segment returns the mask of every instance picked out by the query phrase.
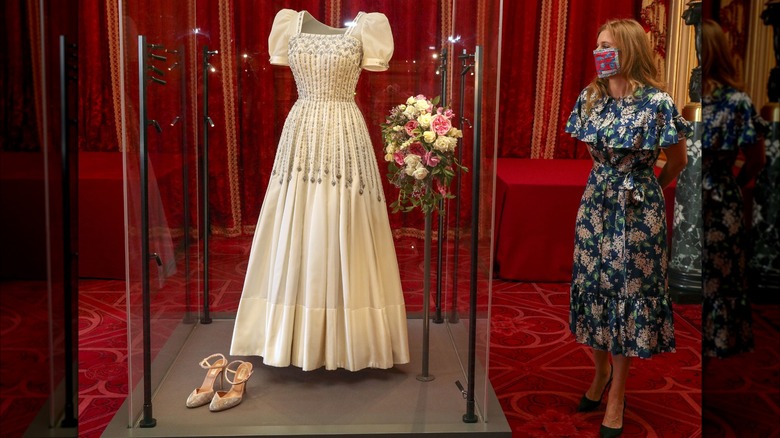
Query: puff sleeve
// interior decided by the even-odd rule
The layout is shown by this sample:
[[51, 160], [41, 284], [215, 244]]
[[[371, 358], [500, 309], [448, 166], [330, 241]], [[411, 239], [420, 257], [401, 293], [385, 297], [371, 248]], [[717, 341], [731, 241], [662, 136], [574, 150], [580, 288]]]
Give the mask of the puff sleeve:
[[392, 33], [388, 19], [383, 13], [370, 13], [365, 16], [361, 22], [361, 33], [363, 49], [363, 56], [361, 67], [366, 70], [373, 71], [386, 71], [389, 67], [388, 63], [392, 56], [394, 49], [394, 43]]
[[270, 63], [274, 65], [289, 65], [288, 60], [288, 51], [289, 39], [294, 33], [296, 22], [297, 12], [289, 9], [282, 9], [276, 14], [268, 40], [268, 44], [270, 59]]

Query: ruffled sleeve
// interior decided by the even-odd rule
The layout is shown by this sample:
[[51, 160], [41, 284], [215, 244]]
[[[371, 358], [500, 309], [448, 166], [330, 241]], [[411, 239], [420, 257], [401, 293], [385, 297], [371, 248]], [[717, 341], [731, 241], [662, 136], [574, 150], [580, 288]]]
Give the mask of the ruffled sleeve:
[[381, 13], [370, 13], [365, 15], [361, 21], [361, 34], [363, 49], [363, 56], [361, 66], [363, 69], [371, 71], [386, 71], [389, 67], [389, 60], [391, 59], [394, 49], [394, 44], [393, 37], [389, 22], [386, 16]]
[[585, 112], [585, 107], [587, 96], [587, 89], [585, 89], [579, 95], [565, 127], [565, 132], [569, 133], [573, 137], [587, 143], [595, 143], [596, 139], [596, 133], [594, 127], [590, 124], [586, 123], [587, 119]]
[[644, 149], [654, 149], [656, 145], [662, 148], [671, 146], [692, 135], [692, 128], [688, 121], [686, 121], [678, 111], [672, 98], [666, 93], [661, 92], [657, 95], [659, 98], [655, 120], [650, 122], [645, 140]]
[[702, 148], [707, 149], [732, 150], [752, 145], [758, 141], [758, 135], [756, 123], [755, 110], [748, 95], [730, 87], [723, 87], [715, 90], [711, 97], [705, 97], [703, 109], [703, 128]]
[[270, 59], [270, 63], [274, 65], [289, 65], [288, 60], [288, 51], [289, 39], [295, 32], [296, 19], [298, 12], [288, 9], [282, 9], [277, 14], [274, 20], [271, 31], [268, 38], [268, 44]]

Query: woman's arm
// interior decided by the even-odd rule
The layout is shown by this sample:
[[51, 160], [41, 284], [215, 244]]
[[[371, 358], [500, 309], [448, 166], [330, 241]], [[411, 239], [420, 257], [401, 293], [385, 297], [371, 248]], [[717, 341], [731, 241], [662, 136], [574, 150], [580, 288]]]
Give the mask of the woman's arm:
[[676, 144], [665, 149], [666, 163], [661, 172], [658, 178], [659, 183], [662, 188], [666, 188], [680, 173], [684, 169], [687, 164], [687, 152], [686, 139], [682, 139]]
[[762, 140], [760, 140], [755, 144], [744, 147], [743, 151], [745, 157], [745, 161], [737, 177], [737, 182], [740, 187], [743, 187], [748, 184], [751, 180], [757, 176], [766, 164], [765, 148]]

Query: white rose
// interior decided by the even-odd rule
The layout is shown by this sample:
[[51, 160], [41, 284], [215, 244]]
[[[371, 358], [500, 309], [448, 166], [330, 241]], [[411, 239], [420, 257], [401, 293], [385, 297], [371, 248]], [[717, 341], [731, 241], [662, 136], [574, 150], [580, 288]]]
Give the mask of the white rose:
[[416, 102], [416, 100], [414, 96], [411, 96], [407, 99], [406, 104], [409, 105], [414, 105]]
[[389, 162], [393, 161], [394, 157], [392, 153], [387, 153], [384, 157], [387, 162]]
[[453, 127], [454, 128], [451, 128], [447, 134], [448, 136], [456, 138], [461, 138], [462, 136], [462, 131], [458, 129]]
[[413, 170], [418, 167], [420, 163], [421, 157], [415, 154], [408, 154], [404, 159], [404, 161], [407, 166], [407, 168], [412, 168], [412, 171]]
[[419, 100], [415, 103], [415, 107], [420, 111], [425, 111], [429, 109], [431, 107], [430, 106], [427, 101], [423, 100]]
[[419, 166], [413, 173], [414, 178], [418, 180], [422, 180], [423, 179], [427, 176], [429, 172], [428, 171], [424, 166]]
[[448, 137], [443, 136], [439, 136], [435, 141], [433, 145], [434, 149], [439, 150], [437, 151], [445, 152], [449, 151], [450, 147], [450, 143], [449, 142], [450, 138]]
[[457, 139], [455, 138], [449, 137], [445, 137], [448, 143], [449, 143], [448, 146], [449, 151], [454, 151], [457, 145]]
[[408, 116], [406, 117], [410, 119], [411, 119], [415, 117], [417, 113], [415, 106], [411, 105], [409, 107], [408, 105], [404, 111], [404, 115]]
[[433, 131], [425, 131], [423, 135], [423, 138], [426, 143], [432, 143], [436, 140], [437, 134]]
[[418, 122], [420, 126], [424, 128], [428, 128], [430, 125], [432, 118], [433, 117], [429, 114], [423, 114], [418, 118]]

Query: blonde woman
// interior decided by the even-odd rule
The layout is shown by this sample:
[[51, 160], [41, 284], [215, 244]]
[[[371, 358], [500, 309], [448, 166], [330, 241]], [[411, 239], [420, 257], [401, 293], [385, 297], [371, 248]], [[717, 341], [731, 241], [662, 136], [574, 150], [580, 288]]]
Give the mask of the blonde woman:
[[[597, 76], [580, 94], [564, 130], [587, 144], [594, 163], [577, 215], [573, 271], [570, 300], [570, 328], [578, 342], [592, 347], [596, 375], [577, 408], [581, 412], [593, 411], [599, 407], [604, 394], [609, 390], [606, 409], [600, 431], [602, 438], [622, 435], [626, 382], [632, 357], [648, 358], [656, 354], [675, 351], [672, 305], [667, 288], [667, 235], [663, 189], [677, 177], [687, 164], [686, 138], [690, 129], [678, 112], [671, 97], [663, 91], [653, 59], [649, 41], [641, 25], [632, 19], [610, 20], [598, 29], [595, 56]], [[661, 148], [665, 148], [666, 164], [657, 178], [653, 170]]]

